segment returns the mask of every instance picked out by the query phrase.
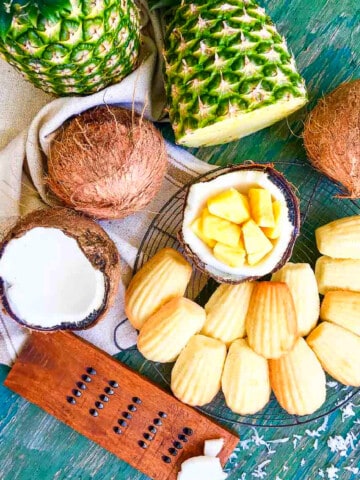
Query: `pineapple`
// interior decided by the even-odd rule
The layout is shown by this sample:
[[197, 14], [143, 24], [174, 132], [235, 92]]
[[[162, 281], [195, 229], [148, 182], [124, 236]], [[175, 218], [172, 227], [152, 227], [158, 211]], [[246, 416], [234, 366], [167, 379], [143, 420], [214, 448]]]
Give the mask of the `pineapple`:
[[268, 253], [272, 250], [273, 246], [271, 242], [265, 235], [263, 232], [253, 220], [250, 220], [244, 224], [242, 230], [244, 240], [245, 248], [248, 254], [248, 255], [257, 254], [256, 257], [258, 257], [258, 261]]
[[236, 248], [239, 244], [240, 239], [241, 235], [241, 228], [240, 226], [229, 221], [210, 214], [208, 210], [205, 208], [202, 214], [202, 218], [203, 234], [208, 238], [212, 239], [229, 246]]
[[59, 95], [92, 93], [120, 80], [134, 69], [137, 61], [140, 44], [139, 12], [133, 0], [41, 0], [35, 1], [13, 0], [0, 3], [0, 56], [20, 71], [25, 78], [41, 89]]
[[213, 249], [213, 253], [216, 258], [226, 264], [230, 266], [235, 268], [240, 267], [245, 264], [245, 258], [246, 252], [244, 248], [241, 244], [241, 241], [237, 247], [231, 247], [222, 243], [218, 242]]
[[[170, 105], [170, 117], [177, 143], [191, 147], [208, 146], [233, 141], [271, 125], [302, 107], [307, 101], [305, 85], [297, 70], [294, 59], [289, 51], [284, 38], [279, 34], [264, 9], [258, 6], [254, 0], [207, 0], [177, 1], [161, 0], [152, 2], [157, 7], [166, 6], [166, 18], [165, 55], [167, 92]], [[174, 8], [168, 8], [170, 3]]]
[[207, 200], [208, 210], [212, 214], [225, 219], [234, 223], [240, 224], [249, 219], [250, 217], [250, 212], [249, 201], [246, 195], [240, 193], [235, 188], [231, 188]]
[[251, 188], [249, 191], [249, 195], [250, 205], [252, 217], [258, 226], [263, 227], [269, 227], [273, 228], [275, 224], [271, 194], [268, 190], [261, 188]]
[[263, 227], [262, 230], [269, 239], [275, 239], [279, 238], [284, 217], [285, 217], [285, 205], [280, 201], [277, 200], [272, 203], [273, 214], [274, 218], [274, 227]]

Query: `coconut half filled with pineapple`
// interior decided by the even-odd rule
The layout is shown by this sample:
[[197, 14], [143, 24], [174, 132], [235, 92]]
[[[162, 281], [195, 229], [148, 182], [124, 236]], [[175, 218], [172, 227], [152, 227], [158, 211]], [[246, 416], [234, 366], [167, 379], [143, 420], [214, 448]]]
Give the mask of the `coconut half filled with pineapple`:
[[222, 283], [240, 283], [246, 280], [259, 278], [279, 269], [288, 261], [291, 256], [295, 241], [299, 233], [300, 223], [298, 200], [284, 176], [269, 165], [257, 165], [253, 164], [222, 168], [218, 170], [215, 178], [195, 183], [189, 187], [185, 202], [182, 229], [179, 236], [186, 255], [193, 261], [196, 267]]
[[120, 259], [115, 245], [102, 228], [92, 220], [71, 210], [63, 208], [37, 210], [22, 219], [9, 233], [0, 247], [0, 300], [6, 312], [16, 321], [27, 328], [46, 331], [71, 329], [72, 330], [84, 329], [94, 325], [109, 309], [113, 302], [117, 291], [120, 275]]

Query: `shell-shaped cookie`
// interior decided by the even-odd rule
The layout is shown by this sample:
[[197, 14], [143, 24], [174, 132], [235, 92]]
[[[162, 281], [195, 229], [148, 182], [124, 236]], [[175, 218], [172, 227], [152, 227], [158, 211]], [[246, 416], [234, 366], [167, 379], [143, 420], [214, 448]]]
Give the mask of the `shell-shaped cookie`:
[[205, 306], [206, 316], [206, 321], [202, 331], [203, 334], [220, 340], [228, 345], [237, 338], [241, 338], [245, 336], [245, 321], [253, 288], [255, 284], [254, 282], [245, 282], [236, 285], [226, 284], [221, 284], [212, 295]]
[[192, 273], [192, 269], [189, 263], [176, 250], [169, 248], [164, 248], [155, 254], [133, 277], [125, 294], [125, 312], [131, 324], [137, 329], [141, 329], [145, 321], [163, 305], [173, 298], [183, 296]]
[[335, 379], [341, 383], [352, 386], [360, 386], [360, 337], [340, 326], [328, 322], [324, 322], [315, 328], [307, 338], [307, 343], [315, 353], [325, 371]]
[[207, 337], [203, 335], [195, 335], [190, 340], [179, 356], [172, 371], [171, 380], [171, 388], [175, 396], [184, 403], [194, 406], [201, 406], [211, 402], [220, 389], [221, 377], [226, 355], [226, 348], [225, 344], [218, 340]]
[[230, 346], [226, 360], [222, 377], [222, 388], [227, 406], [234, 412], [243, 415], [253, 414], [259, 411], [268, 403], [271, 394], [268, 365], [267, 360], [253, 351], [249, 346], [245, 339], [239, 339], [234, 342]]
[[272, 281], [283, 282], [287, 284], [292, 295], [296, 312], [298, 332], [300, 336], [305, 336], [314, 328], [318, 321], [320, 309], [320, 301], [317, 283], [314, 272], [309, 264], [305, 263], [293, 263], [289, 262], [278, 271], [272, 275]]
[[314, 353], [307, 344], [304, 339], [300, 337], [296, 342], [294, 348], [288, 353], [277, 359], [269, 360], [270, 378], [271, 386], [280, 405], [290, 414], [303, 415], [307, 415], [312, 413], [319, 409], [326, 399], [326, 377], [319, 361]]
[[175, 361], [181, 351], [186, 345], [190, 338], [201, 330], [206, 318], [205, 310], [194, 302], [188, 299], [182, 297], [178, 297], [169, 301], [150, 317], [145, 322], [140, 332], [138, 339], [138, 348], [145, 358], [153, 361], [165, 363]]
[[248, 342], [251, 348], [257, 353], [268, 359], [273, 358], [278, 358], [291, 350], [298, 335], [297, 330], [296, 312], [291, 294], [289, 288], [285, 283], [273, 282], [260, 282], [255, 285], [251, 298], [246, 320], [246, 329], [248, 337]]

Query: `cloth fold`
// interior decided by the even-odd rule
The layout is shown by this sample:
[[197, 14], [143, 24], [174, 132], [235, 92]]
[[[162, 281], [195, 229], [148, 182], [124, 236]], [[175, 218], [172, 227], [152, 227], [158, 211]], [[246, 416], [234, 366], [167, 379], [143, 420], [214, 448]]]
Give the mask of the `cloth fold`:
[[[22, 132], [0, 152], [0, 238], [19, 217], [37, 208], [56, 205], [58, 203], [47, 192], [44, 181], [46, 155], [55, 131], [68, 119], [90, 108], [100, 105], [115, 105], [134, 110], [152, 121], [162, 119], [165, 103], [162, 76], [162, 61], [159, 53], [162, 49], [161, 25], [156, 15], [148, 10], [146, 2], [141, 1], [142, 17], [142, 46], [139, 67], [119, 83], [111, 86], [95, 94], [84, 97], [72, 97], [58, 98], [42, 107], [27, 129]], [[130, 279], [133, 266], [140, 243], [154, 217], [170, 197], [195, 177], [209, 170], [211, 166], [199, 160], [180, 148], [167, 144], [169, 166], [160, 192], [147, 208], [137, 214], [118, 221], [103, 221], [99, 222], [118, 247], [122, 260], [122, 276], [116, 301], [106, 317], [93, 328], [77, 333], [112, 355], [136, 344], [136, 333], [127, 320], [124, 311], [124, 291]], [[29, 333], [4, 314], [0, 315], [0, 363], [9, 364], [13, 362]]]

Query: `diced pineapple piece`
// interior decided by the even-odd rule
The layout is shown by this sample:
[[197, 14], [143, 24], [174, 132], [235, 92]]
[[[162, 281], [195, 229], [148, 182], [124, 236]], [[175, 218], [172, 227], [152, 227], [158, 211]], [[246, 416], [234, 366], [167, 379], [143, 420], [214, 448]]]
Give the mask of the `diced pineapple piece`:
[[202, 217], [197, 217], [199, 218], [195, 219], [191, 225], [191, 228], [194, 233], [206, 244], [211, 248], [212, 248], [216, 245], [216, 241], [208, 238], [205, 236], [202, 230], [203, 229], [202, 222]]
[[242, 229], [244, 242], [246, 251], [248, 255], [258, 253], [256, 254], [264, 253], [264, 255], [272, 250], [273, 246], [270, 240], [266, 236], [261, 229], [253, 220], [249, 220], [243, 225]]
[[272, 206], [275, 225], [274, 227], [263, 227], [262, 230], [268, 238], [272, 239], [276, 239], [280, 236], [284, 215], [285, 217], [285, 207], [283, 203], [283, 202], [277, 200], [272, 203]]
[[241, 227], [238, 225], [227, 220], [218, 217], [211, 214], [208, 209], [204, 209], [202, 215], [202, 231], [204, 235], [208, 238], [215, 240], [226, 245], [231, 246], [236, 248], [238, 246], [241, 234]]
[[242, 223], [250, 218], [250, 211], [249, 202], [247, 196], [240, 193], [234, 187], [229, 189], [214, 196], [208, 199], [207, 203], [210, 213], [227, 220], [238, 224]]
[[257, 252], [252, 254], [248, 254], [247, 257], [247, 263], [250, 265], [255, 265], [259, 263], [269, 252], [267, 251], [263, 251], [261, 252]]
[[271, 194], [268, 190], [261, 188], [250, 188], [248, 193], [250, 204], [251, 215], [256, 224], [261, 227], [275, 227], [275, 223], [273, 211], [272, 201]]
[[213, 253], [215, 257], [222, 262], [234, 268], [242, 266], [245, 262], [245, 255], [246, 253], [244, 248], [235, 247], [231, 247], [222, 243], [218, 242], [213, 249]]

